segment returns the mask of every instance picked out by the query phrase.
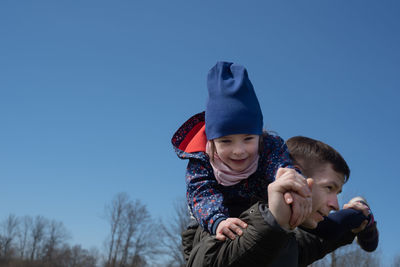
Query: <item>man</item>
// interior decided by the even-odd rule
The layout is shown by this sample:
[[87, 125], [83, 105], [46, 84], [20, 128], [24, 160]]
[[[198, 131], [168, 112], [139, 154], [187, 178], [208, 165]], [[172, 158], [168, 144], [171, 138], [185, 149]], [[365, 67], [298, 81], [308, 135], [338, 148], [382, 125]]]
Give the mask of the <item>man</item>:
[[[353, 231], [342, 231], [337, 237], [326, 240], [297, 227], [293, 232], [289, 223], [293, 213], [302, 218], [301, 228], [313, 229], [333, 210], [338, 210], [337, 194], [341, 192], [343, 184], [347, 181], [350, 171], [345, 161], [336, 150], [319, 141], [303, 137], [296, 137], [288, 140], [287, 145], [296, 165], [306, 177], [313, 177], [307, 181], [293, 169], [280, 169], [277, 174], [277, 179], [268, 186], [268, 204], [258, 202], [242, 213], [239, 219], [247, 223], [247, 227], [242, 230], [243, 234], [232, 240], [221, 241], [203, 231], [197, 231], [193, 248], [188, 261], [188, 266], [305, 266], [321, 258], [328, 253], [343, 245], [351, 243], [355, 236], [354, 232], [363, 230], [367, 221]], [[345, 207], [361, 210], [368, 216], [368, 207], [358, 202], [354, 202]], [[311, 212], [306, 200], [309, 195], [309, 187], [312, 187], [312, 205]], [[286, 203], [305, 203], [303, 207], [299, 206], [295, 209]], [[287, 192], [291, 192], [292, 199], [288, 199]], [[187, 241], [184, 235], [183, 242]]]

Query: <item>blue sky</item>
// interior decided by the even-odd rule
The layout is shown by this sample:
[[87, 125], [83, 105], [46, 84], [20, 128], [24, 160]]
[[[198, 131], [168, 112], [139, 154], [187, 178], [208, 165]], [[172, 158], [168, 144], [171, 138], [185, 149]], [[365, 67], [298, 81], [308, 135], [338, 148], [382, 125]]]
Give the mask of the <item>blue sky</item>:
[[40, 215], [63, 222], [72, 235], [71, 242], [100, 248], [108, 232], [107, 224], [101, 217], [105, 205], [119, 192], [126, 192], [134, 199], [141, 199], [155, 218], [170, 220], [174, 202], [185, 195], [184, 171], [186, 163], [175, 156], [170, 143], [171, 135], [190, 116], [204, 109], [207, 94], [206, 77], [208, 70], [219, 60], [232, 61], [246, 66], [263, 109], [265, 128], [275, 131], [285, 139], [295, 135], [303, 135], [322, 140], [340, 151], [351, 167], [352, 174], [343, 192], [343, 201], [362, 193], [370, 202], [380, 230], [380, 249], [388, 260], [400, 252], [395, 237], [400, 237], [399, 214], [394, 210], [400, 185], [398, 168], [400, 97], [400, 5], [398, 1], [236, 1], [0, 1], [0, 204], [0, 220], [10, 213], [18, 215]]

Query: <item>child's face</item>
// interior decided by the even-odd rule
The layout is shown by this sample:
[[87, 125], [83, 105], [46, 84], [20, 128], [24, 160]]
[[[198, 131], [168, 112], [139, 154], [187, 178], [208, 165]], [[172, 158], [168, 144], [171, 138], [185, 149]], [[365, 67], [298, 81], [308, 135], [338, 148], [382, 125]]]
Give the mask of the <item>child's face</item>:
[[302, 226], [312, 229], [317, 227], [317, 224], [324, 219], [324, 216], [327, 216], [331, 210], [338, 210], [339, 208], [337, 196], [342, 190], [342, 188], [344, 181], [344, 176], [341, 174], [333, 170], [331, 163], [324, 163], [316, 168], [310, 173], [303, 173], [308, 177], [314, 179], [312, 189], [312, 212], [306, 219], [302, 224]]
[[220, 159], [234, 171], [243, 171], [253, 162], [257, 155], [259, 150], [259, 135], [239, 134], [234, 134], [214, 139], [215, 148], [218, 155]]

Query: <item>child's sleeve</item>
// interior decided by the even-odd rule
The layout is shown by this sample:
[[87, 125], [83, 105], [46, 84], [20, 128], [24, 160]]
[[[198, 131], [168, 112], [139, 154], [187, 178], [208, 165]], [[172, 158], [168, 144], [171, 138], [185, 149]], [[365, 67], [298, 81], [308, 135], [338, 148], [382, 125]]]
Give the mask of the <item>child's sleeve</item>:
[[275, 179], [277, 170], [280, 168], [290, 168], [295, 169], [301, 174], [300, 170], [296, 169], [294, 166], [288, 150], [288, 148], [284, 141], [281, 137], [272, 135], [268, 135], [264, 140], [264, 148], [265, 152], [268, 156], [267, 166], [267, 171], [272, 178], [271, 182]]
[[363, 221], [368, 219], [360, 210], [350, 209], [342, 209], [342, 210], [330, 213], [324, 220], [319, 223], [316, 229], [311, 231], [320, 237], [327, 239], [334, 239], [360, 226]]
[[223, 204], [223, 195], [218, 189], [218, 183], [214, 177], [211, 169], [206, 167], [202, 160], [190, 159], [188, 165], [186, 174], [187, 196], [187, 201], [193, 215], [202, 227], [211, 234], [215, 234], [218, 223], [228, 217], [226, 209]]
[[367, 218], [360, 210], [350, 209], [342, 209], [342, 210], [335, 212], [329, 214], [323, 221], [318, 224], [317, 228], [310, 231], [318, 236], [328, 240], [332, 240], [336, 239], [341, 236], [346, 234], [352, 230], [360, 226], [364, 220], [368, 220], [369, 222], [365, 229], [361, 232], [357, 234], [357, 241], [362, 249], [368, 252], [372, 252], [377, 248], [379, 241], [379, 235], [374, 218], [372, 213]]
[[370, 252], [375, 251], [378, 245], [379, 241], [379, 233], [377, 227], [377, 222], [372, 219], [365, 229], [357, 235], [357, 242], [364, 251]]

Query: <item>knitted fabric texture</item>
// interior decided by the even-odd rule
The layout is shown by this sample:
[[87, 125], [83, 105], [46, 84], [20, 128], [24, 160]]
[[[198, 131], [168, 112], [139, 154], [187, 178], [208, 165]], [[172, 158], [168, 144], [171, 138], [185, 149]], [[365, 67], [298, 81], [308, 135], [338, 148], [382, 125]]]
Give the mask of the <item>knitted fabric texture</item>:
[[249, 79], [247, 71], [243, 66], [228, 62], [218, 62], [209, 72], [207, 82], [209, 95], [208, 96], [205, 115], [206, 135], [208, 140], [210, 140], [228, 135], [237, 134], [251, 134], [262, 135], [263, 117], [259, 103], [252, 84]]

